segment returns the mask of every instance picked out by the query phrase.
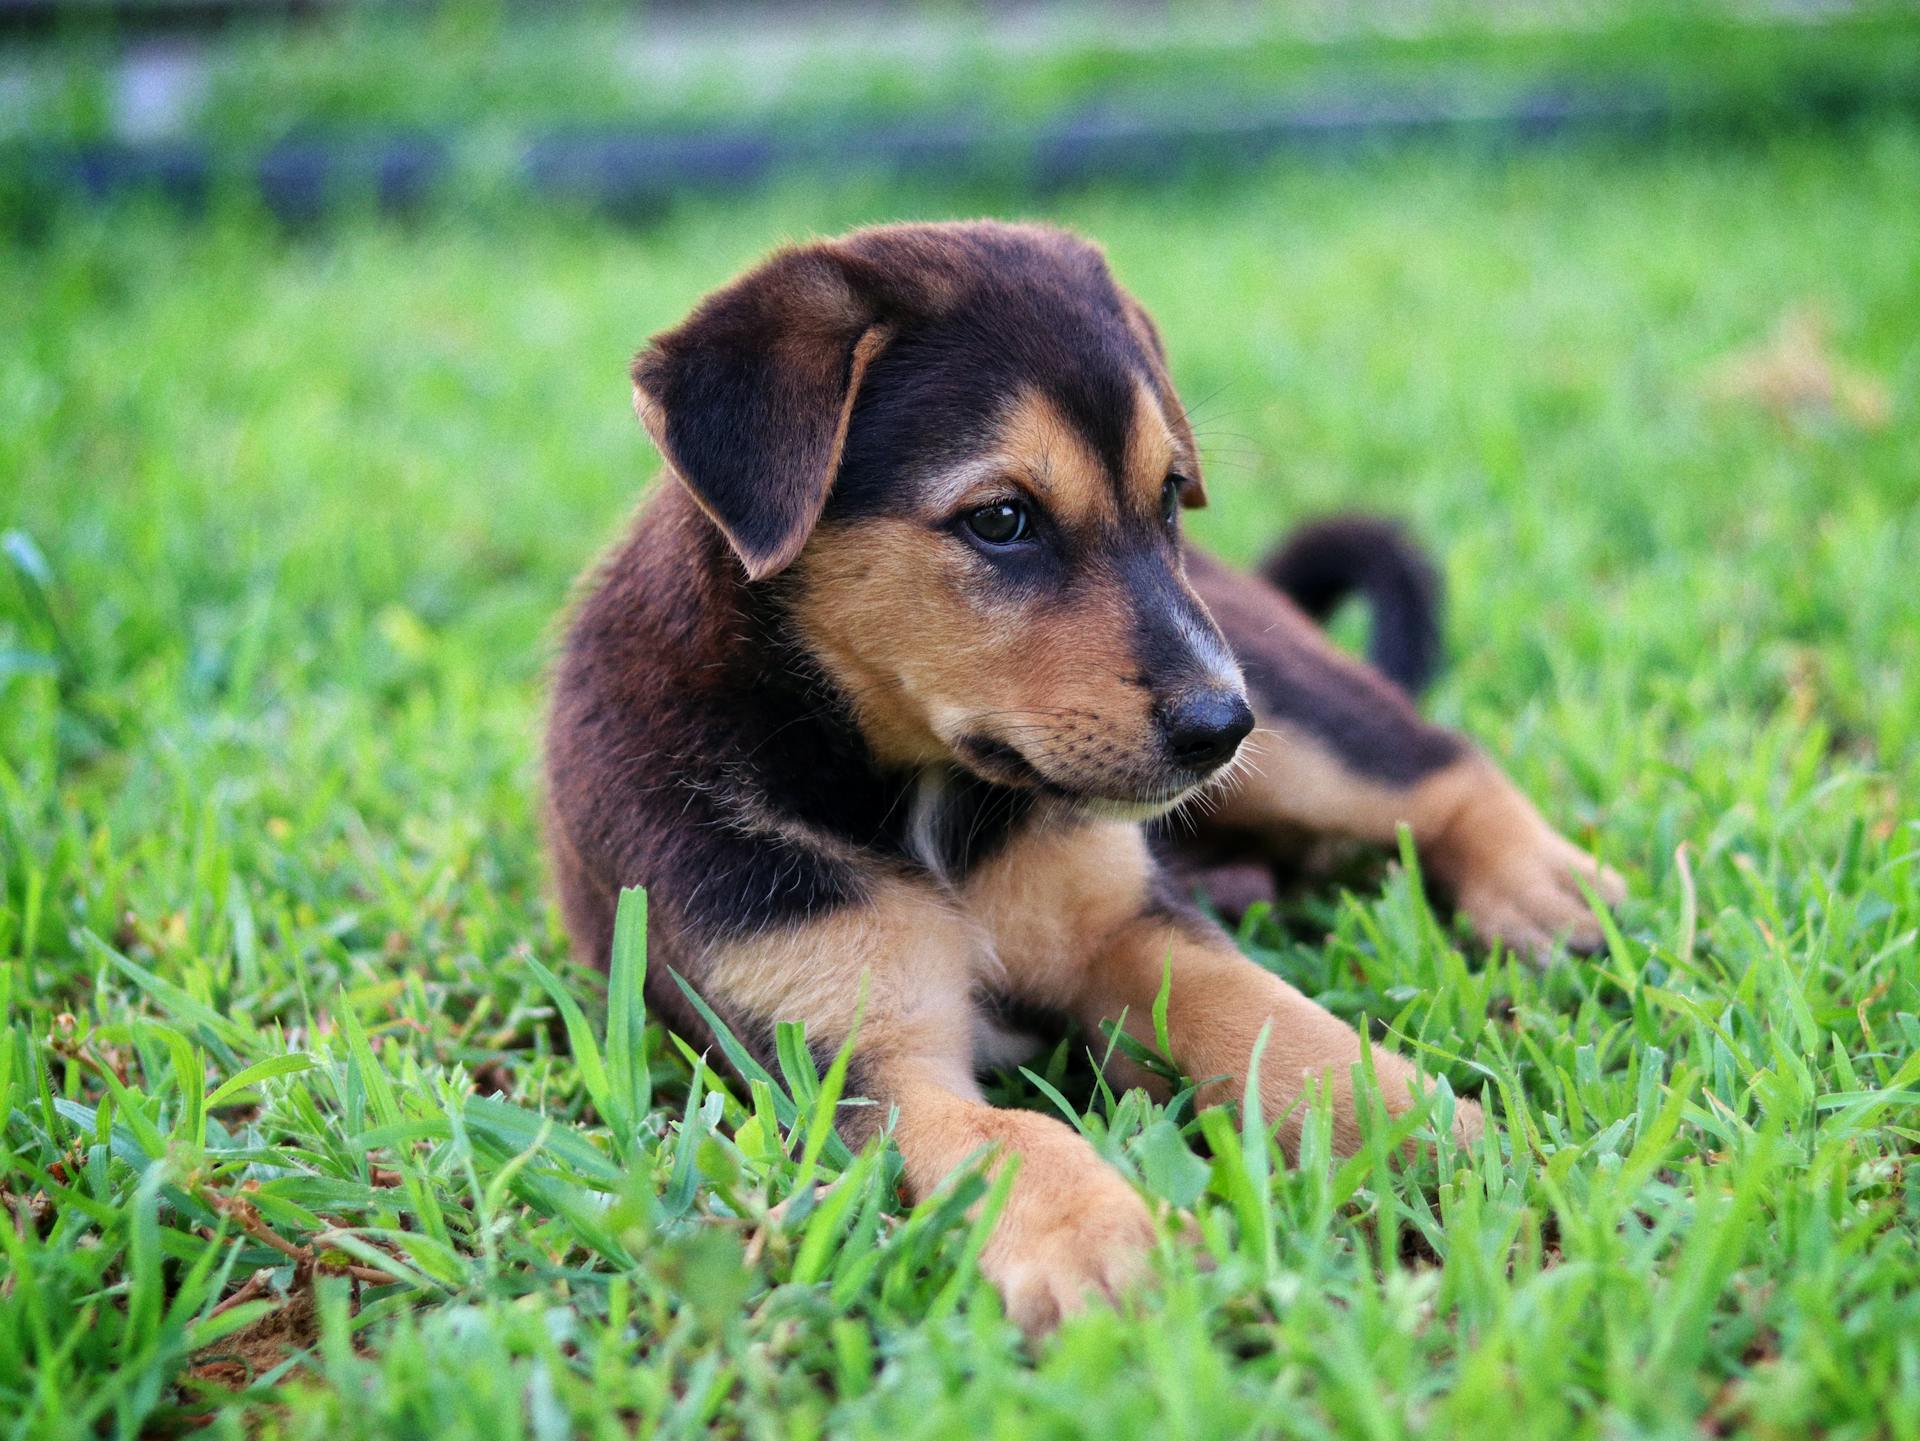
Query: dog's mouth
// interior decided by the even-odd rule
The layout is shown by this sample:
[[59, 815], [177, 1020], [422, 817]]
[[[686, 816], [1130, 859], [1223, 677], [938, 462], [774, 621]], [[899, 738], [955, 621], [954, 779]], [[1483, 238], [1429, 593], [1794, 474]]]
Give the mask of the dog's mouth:
[[1014, 746], [991, 736], [971, 734], [960, 737], [954, 746], [961, 759], [973, 770], [987, 779], [1024, 788], [1043, 788], [1049, 784], [1048, 778]]
[[1035, 792], [1089, 814], [1104, 818], [1134, 821], [1152, 819], [1174, 809], [1217, 775], [1217, 767], [1199, 771], [1183, 768], [1134, 786], [1079, 784], [1049, 774], [1013, 744], [989, 735], [967, 734], [953, 744], [957, 756], [972, 772], [991, 782]]

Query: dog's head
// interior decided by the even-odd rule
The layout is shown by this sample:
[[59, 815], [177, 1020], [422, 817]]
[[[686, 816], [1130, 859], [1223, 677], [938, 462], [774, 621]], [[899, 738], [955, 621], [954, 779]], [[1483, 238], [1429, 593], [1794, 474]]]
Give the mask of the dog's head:
[[1099, 251], [1071, 235], [1042, 228], [984, 223], [880, 228], [782, 253], [704, 301], [683, 325], [657, 337], [633, 364], [636, 408], [674, 471], [735, 551], [750, 581], [781, 586], [803, 642], [848, 695], [877, 754], [901, 765], [956, 763], [993, 781], [1045, 791], [1109, 813], [1147, 814], [1173, 803], [1223, 767], [1254, 723], [1238, 671], [1223, 639], [1184, 577], [1178, 511], [1204, 503], [1197, 451], [1150, 319], [1114, 282]]

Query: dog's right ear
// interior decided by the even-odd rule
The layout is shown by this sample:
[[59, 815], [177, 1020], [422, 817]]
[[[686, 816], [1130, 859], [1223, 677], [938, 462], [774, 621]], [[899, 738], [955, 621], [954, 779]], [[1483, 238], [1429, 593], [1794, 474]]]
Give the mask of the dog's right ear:
[[732, 546], [752, 581], [776, 574], [794, 561], [817, 522], [837, 470], [851, 409], [863, 375], [888, 333], [857, 294], [841, 264], [825, 247], [788, 251], [706, 298], [679, 327], [656, 336], [632, 364], [635, 409], [668, 463]]

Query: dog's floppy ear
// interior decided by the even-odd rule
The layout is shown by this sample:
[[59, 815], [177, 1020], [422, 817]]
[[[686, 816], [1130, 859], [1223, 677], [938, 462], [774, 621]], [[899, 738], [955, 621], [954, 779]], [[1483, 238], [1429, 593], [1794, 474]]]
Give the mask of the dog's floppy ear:
[[819, 519], [839, 462], [848, 422], [863, 374], [888, 333], [856, 293], [842, 265], [824, 246], [786, 252], [706, 298], [681, 326], [656, 336], [631, 367], [636, 410], [667, 461], [737, 553], [752, 581], [776, 574], [793, 562]]
[[[1198, 449], [1185, 410], [1171, 381], [1165, 349], [1158, 328], [1144, 307], [1125, 291], [1119, 291], [1122, 309], [1129, 327], [1148, 352], [1153, 368], [1153, 380], [1168, 419], [1189, 452], [1197, 457]], [[1181, 491], [1181, 504], [1186, 508], [1198, 508], [1207, 505], [1207, 497], [1199, 476], [1195, 474]]]

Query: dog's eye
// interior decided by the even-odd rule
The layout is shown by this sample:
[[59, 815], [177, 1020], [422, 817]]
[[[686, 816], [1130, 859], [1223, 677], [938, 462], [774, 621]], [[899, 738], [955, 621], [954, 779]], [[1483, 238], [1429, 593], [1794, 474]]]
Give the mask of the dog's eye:
[[1180, 503], [1180, 494], [1183, 478], [1177, 475], [1169, 475], [1164, 483], [1161, 498], [1161, 517], [1164, 523], [1171, 525], [1175, 522]]
[[966, 515], [965, 524], [975, 537], [991, 545], [1009, 545], [1026, 538], [1030, 532], [1031, 524], [1029, 511], [1024, 503], [1009, 500], [997, 502], [977, 508]]

